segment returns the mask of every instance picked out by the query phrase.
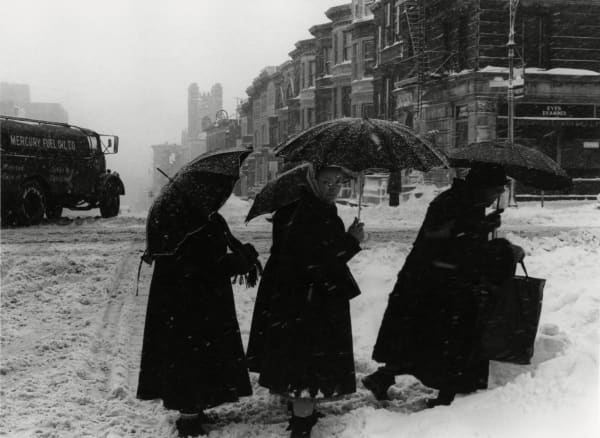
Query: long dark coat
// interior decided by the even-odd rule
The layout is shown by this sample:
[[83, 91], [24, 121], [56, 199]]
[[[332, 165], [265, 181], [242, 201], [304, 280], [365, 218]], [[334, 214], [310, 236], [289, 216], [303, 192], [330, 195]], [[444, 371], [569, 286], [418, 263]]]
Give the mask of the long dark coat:
[[219, 220], [212, 220], [202, 230], [186, 240], [174, 256], [157, 258], [150, 289], [144, 334], [140, 374], [137, 395], [140, 399], [163, 399], [166, 408], [192, 413], [227, 402], [235, 401], [241, 396], [247, 396], [252, 394], [235, 308], [230, 276], [236, 272], [232, 254], [228, 254], [224, 227]]
[[250, 335], [246, 354], [249, 371], [260, 373], [260, 366], [263, 358], [264, 342], [264, 335], [265, 329], [269, 323], [270, 313], [270, 302], [275, 291], [276, 293], [278, 282], [278, 274], [286, 258], [283, 247], [286, 234], [289, 228], [291, 218], [298, 206], [298, 202], [294, 202], [276, 211], [272, 218], [272, 244], [270, 252], [270, 256], [265, 265], [264, 271], [257, 292], [252, 319]]
[[260, 372], [259, 383], [277, 393], [294, 396], [328, 397], [356, 392], [349, 300], [358, 295], [360, 291], [346, 263], [360, 250], [359, 242], [347, 233], [334, 205], [324, 202], [308, 192], [291, 211], [286, 211], [274, 218], [274, 246], [261, 281], [259, 298], [264, 301], [255, 309], [249, 345], [252, 369]]
[[[488, 240], [488, 233], [481, 225], [485, 215], [485, 206], [476, 204], [463, 180], [455, 180], [453, 186], [432, 201], [412, 249], [401, 271], [389, 299], [373, 353], [373, 359], [386, 364], [396, 370], [396, 374], [413, 374], [429, 387], [446, 389], [461, 393], [487, 388], [488, 362], [478, 353], [478, 317], [480, 285], [482, 272], [492, 278], [507, 274], [497, 272], [510, 256], [509, 242], [498, 239], [492, 246]], [[445, 239], [428, 237], [444, 226], [447, 221], [455, 221], [450, 237]]]

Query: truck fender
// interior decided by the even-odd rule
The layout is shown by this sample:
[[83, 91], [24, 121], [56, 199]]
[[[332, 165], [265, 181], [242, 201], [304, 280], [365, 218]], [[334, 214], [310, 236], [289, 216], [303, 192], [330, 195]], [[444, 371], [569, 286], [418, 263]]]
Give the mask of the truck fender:
[[124, 185], [118, 173], [116, 172], [107, 172], [102, 174], [100, 178], [99, 185], [99, 192], [103, 192], [108, 183], [113, 183], [118, 188], [118, 192], [121, 196], [125, 194], [125, 190]]

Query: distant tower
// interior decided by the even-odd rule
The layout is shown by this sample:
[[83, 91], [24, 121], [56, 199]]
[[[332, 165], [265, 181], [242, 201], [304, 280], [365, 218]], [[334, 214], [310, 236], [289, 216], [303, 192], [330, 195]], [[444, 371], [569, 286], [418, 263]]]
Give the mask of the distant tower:
[[223, 109], [223, 89], [220, 83], [217, 83], [212, 86], [210, 96], [209, 117], [214, 120], [216, 112]]
[[199, 112], [199, 103], [200, 95], [198, 86], [196, 83], [192, 83], [188, 88], [188, 122], [187, 135], [190, 140], [197, 139], [201, 131], [201, 127], [200, 123], [201, 119]]
[[200, 92], [197, 83], [191, 83], [188, 88], [188, 115], [187, 142], [183, 142], [188, 145], [190, 150], [190, 157], [192, 158], [206, 151], [206, 134], [204, 131], [212, 127], [217, 111], [221, 110], [223, 105], [223, 89], [221, 84], [217, 83], [213, 85], [210, 92]]

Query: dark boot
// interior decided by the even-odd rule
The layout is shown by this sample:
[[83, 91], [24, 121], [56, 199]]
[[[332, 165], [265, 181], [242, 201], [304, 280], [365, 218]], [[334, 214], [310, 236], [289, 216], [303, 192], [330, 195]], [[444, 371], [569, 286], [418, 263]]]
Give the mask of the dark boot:
[[446, 406], [451, 404], [455, 397], [456, 393], [452, 391], [448, 390], [443, 390], [443, 389], [439, 391], [437, 398], [431, 399], [426, 400], [427, 408], [432, 408], [443, 405]]
[[176, 421], [176, 427], [178, 432], [178, 436], [182, 438], [187, 437], [195, 437], [208, 434], [203, 427], [199, 415], [191, 418], [181, 417]]
[[387, 391], [395, 382], [395, 378], [393, 374], [385, 371], [380, 368], [375, 372], [369, 375], [362, 379], [362, 382], [365, 387], [372, 392], [375, 398], [380, 401], [386, 400], [390, 400]]
[[309, 438], [311, 433], [312, 428], [317, 422], [319, 417], [323, 416], [315, 411], [310, 416], [306, 417], [302, 417], [292, 416], [289, 421], [289, 425], [287, 430], [291, 430], [290, 438]]

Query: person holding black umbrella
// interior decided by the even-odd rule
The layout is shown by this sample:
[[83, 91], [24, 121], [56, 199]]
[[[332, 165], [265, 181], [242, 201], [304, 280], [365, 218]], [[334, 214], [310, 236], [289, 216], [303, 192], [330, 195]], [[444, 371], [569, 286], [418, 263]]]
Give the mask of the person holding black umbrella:
[[239, 173], [239, 164], [248, 153], [243, 151], [232, 156], [221, 153], [208, 157], [219, 165], [206, 165], [204, 158], [179, 172], [162, 191], [149, 213], [147, 228], [147, 249], [143, 259], [155, 263], [150, 289], [145, 326], [137, 398], [145, 400], [162, 399], [166, 408], [180, 411], [180, 418], [175, 422], [180, 437], [205, 435], [203, 423], [209, 422], [203, 410], [252, 394], [234, 303], [231, 276], [246, 276], [248, 281], [253, 284], [250, 274], [257, 275], [257, 252], [250, 243], [243, 245], [231, 234], [223, 217], [217, 212], [231, 194]]
[[387, 390], [394, 382], [395, 375], [412, 374], [428, 386], [439, 389], [438, 397], [427, 401], [427, 407], [450, 404], [457, 393], [468, 393], [487, 387], [489, 361], [479, 353], [478, 308], [478, 296], [483, 280], [499, 284], [514, 273], [516, 263], [524, 257], [523, 250], [503, 239], [489, 240], [489, 235], [500, 226], [500, 209], [486, 216], [485, 209], [493, 203], [504, 190], [507, 179], [502, 167], [495, 165], [481, 165], [472, 167], [465, 180], [456, 179], [450, 189], [440, 194], [432, 201], [412, 249], [405, 262], [389, 299], [373, 353], [373, 359], [385, 365], [363, 379], [363, 384], [380, 400], [388, 399]]
[[290, 400], [292, 411], [289, 427], [292, 437], [308, 437], [319, 415], [315, 410], [317, 400], [352, 393], [356, 390], [349, 300], [361, 293], [346, 263], [360, 250], [360, 243], [364, 238], [363, 224], [356, 221], [346, 230], [334, 204], [344, 178], [344, 171], [338, 167], [326, 167], [319, 170], [315, 177], [310, 171], [307, 187], [299, 200], [274, 215], [274, 241], [270, 259], [259, 287], [259, 294], [267, 301], [255, 308], [249, 344], [249, 352], [252, 369], [260, 373], [259, 384]]

